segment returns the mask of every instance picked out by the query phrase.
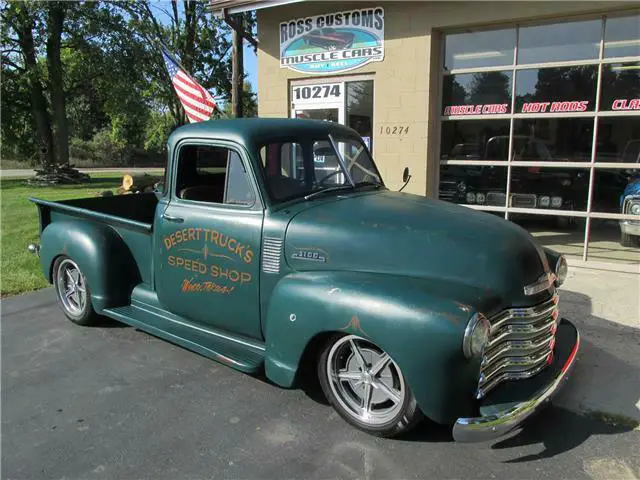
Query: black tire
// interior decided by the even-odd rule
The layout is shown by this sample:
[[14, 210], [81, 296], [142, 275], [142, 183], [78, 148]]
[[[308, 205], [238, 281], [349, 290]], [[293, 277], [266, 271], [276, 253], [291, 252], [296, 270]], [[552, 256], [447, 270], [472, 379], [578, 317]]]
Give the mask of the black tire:
[[[329, 355], [336, 355], [335, 347], [340, 348], [352, 339], [359, 343], [364, 352], [369, 353], [367, 349], [380, 355], [379, 360], [386, 353], [367, 339], [353, 335], [336, 334], [328, 340], [319, 357], [317, 368], [320, 385], [328, 401], [341, 417], [355, 427], [372, 435], [388, 438], [395, 437], [409, 431], [424, 418], [404, 376], [395, 362], [389, 358], [389, 372], [395, 371], [395, 379], [390, 375], [386, 381], [400, 382], [402, 395], [398, 396], [399, 400], [391, 410], [387, 419], [383, 416], [380, 422], [368, 422], [361, 419], [345, 405], [345, 400], [339, 398], [341, 387], [336, 386], [341, 382], [335, 382], [332, 387], [332, 376], [329, 371], [333, 362]], [[355, 390], [351, 388], [351, 380], [342, 382], [348, 384], [347, 388], [355, 394]], [[371, 393], [370, 398], [383, 391], [377, 387], [373, 388], [372, 383], [371, 390], [379, 389], [379, 393]], [[367, 372], [372, 371], [376, 361], [373, 365], [367, 363]], [[390, 398], [380, 403], [382, 405], [394, 402]], [[378, 386], [383, 378], [371, 380], [378, 380]], [[372, 400], [372, 413], [375, 407]], [[387, 367], [379, 374], [386, 372]], [[363, 352], [361, 356], [365, 361]], [[363, 389], [367, 388], [366, 384]]]
[[640, 237], [635, 236], [631, 235], [621, 232], [620, 242], [622, 246], [627, 247], [636, 247], [640, 245]]
[[577, 218], [573, 217], [558, 216], [557, 218], [556, 216], [556, 224], [559, 230], [570, 230], [575, 229], [576, 225], [576, 219]]
[[[97, 324], [100, 318], [93, 308], [90, 289], [85, 277], [78, 266], [70, 257], [64, 256], [59, 256], [54, 263], [52, 274], [52, 278], [58, 302], [66, 317], [74, 323], [83, 326], [91, 326]], [[76, 269], [78, 274], [75, 281], [73, 279], [72, 269]], [[67, 294], [75, 288], [78, 292], [73, 295]]]

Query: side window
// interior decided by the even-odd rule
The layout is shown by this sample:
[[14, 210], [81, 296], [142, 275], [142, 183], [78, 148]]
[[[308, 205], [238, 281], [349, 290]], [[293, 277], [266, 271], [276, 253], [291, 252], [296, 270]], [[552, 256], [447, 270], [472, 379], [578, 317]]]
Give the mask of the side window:
[[305, 171], [303, 148], [301, 144], [293, 142], [285, 142], [268, 144], [260, 148], [260, 155], [267, 181], [267, 185], [273, 198], [277, 200], [283, 200], [294, 196], [304, 189]]
[[181, 148], [179, 155], [175, 195], [182, 199], [203, 202], [221, 204], [252, 205], [255, 200], [254, 192], [249, 182], [240, 157], [236, 151], [224, 147], [192, 145], [188, 145]]
[[229, 151], [229, 155], [227, 167], [227, 174], [224, 204], [249, 205], [253, 205], [255, 198], [253, 190], [249, 182], [241, 160], [237, 152], [233, 151]]

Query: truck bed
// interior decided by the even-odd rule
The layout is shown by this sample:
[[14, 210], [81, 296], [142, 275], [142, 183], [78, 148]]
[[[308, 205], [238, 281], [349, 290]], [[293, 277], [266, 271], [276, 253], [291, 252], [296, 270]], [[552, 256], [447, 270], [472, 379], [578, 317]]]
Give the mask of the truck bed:
[[77, 199], [55, 202], [33, 198], [29, 199], [39, 205], [41, 214], [41, 228], [44, 229], [51, 221], [51, 210], [63, 212], [75, 216], [84, 217], [114, 225], [127, 226], [140, 230], [152, 230], [153, 221], [158, 200], [154, 193], [144, 193], [142, 194], [118, 195], [103, 197]]
[[[114, 230], [119, 238], [126, 246], [131, 259], [129, 268], [135, 268], [138, 282], [150, 283], [152, 276], [151, 268], [152, 262], [152, 234], [155, 211], [158, 201], [154, 193], [124, 195], [79, 199], [56, 202], [33, 198], [29, 199], [38, 205], [40, 216], [40, 228], [42, 233], [51, 224], [73, 220], [79, 220], [82, 225], [98, 224], [106, 226]], [[73, 236], [75, 227], [68, 234]]]

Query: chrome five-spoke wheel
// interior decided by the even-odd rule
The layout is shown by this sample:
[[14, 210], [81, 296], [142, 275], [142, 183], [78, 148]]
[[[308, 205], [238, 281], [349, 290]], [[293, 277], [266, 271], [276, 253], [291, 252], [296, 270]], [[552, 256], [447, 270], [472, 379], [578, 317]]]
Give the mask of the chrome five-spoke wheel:
[[96, 316], [92, 306], [90, 292], [86, 278], [75, 261], [68, 257], [63, 256], [58, 258], [54, 264], [53, 275], [53, 280], [58, 299], [66, 316], [75, 323], [83, 325], [89, 325]]
[[321, 384], [329, 400], [336, 409], [347, 421], [368, 432], [384, 436], [393, 436], [407, 430], [419, 420], [420, 413], [398, 365], [387, 353], [368, 340], [354, 335], [335, 337], [322, 355], [319, 370]]
[[77, 264], [70, 259], [64, 259], [58, 268], [57, 277], [58, 288], [61, 293], [61, 301], [63, 306], [66, 311], [73, 315], [78, 315], [82, 313], [86, 306], [87, 297], [86, 286], [86, 281]]

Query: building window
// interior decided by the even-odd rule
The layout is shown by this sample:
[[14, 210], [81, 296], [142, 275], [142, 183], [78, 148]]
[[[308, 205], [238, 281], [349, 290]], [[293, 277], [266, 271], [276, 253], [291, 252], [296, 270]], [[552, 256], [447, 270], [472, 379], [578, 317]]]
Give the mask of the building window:
[[630, 208], [636, 200], [640, 205], [640, 15], [619, 15], [576, 21], [565, 21], [445, 35], [444, 43], [441, 117], [439, 198], [502, 216], [529, 230], [543, 244], [577, 258], [640, 264], [640, 210]]

